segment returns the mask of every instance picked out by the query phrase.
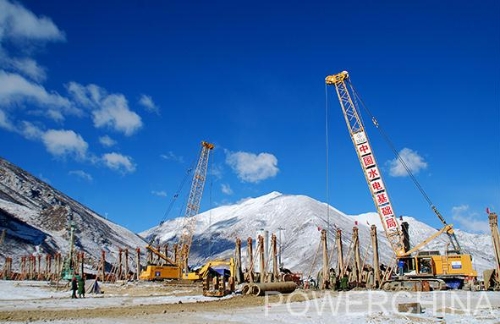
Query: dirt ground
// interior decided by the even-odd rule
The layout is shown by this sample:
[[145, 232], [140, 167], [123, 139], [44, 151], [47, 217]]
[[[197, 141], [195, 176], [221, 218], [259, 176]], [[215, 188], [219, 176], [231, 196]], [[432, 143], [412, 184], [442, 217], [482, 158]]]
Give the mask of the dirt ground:
[[[92, 318], [111, 318], [118, 319], [122, 318], [171, 313], [202, 312], [216, 312], [222, 309], [230, 309], [260, 306], [264, 306], [265, 301], [265, 297], [235, 295], [234, 297], [222, 299], [215, 299], [212, 301], [200, 301], [189, 303], [184, 303], [180, 302], [172, 304], [143, 304], [112, 307], [85, 308], [75, 309], [48, 309], [26, 310], [20, 309], [13, 311], [0, 311], [0, 322], [7, 321], [21, 322], [63, 320], [91, 319]], [[201, 285], [191, 284], [184, 285], [159, 283], [152, 285], [136, 285], [132, 284], [122, 285], [111, 285], [103, 286], [103, 298], [125, 296], [143, 297], [167, 295], [174, 296], [183, 296], [202, 295], [202, 290]], [[306, 293], [295, 295], [289, 300], [293, 302], [305, 300]], [[279, 297], [277, 296], [268, 296], [268, 302], [277, 302]]]

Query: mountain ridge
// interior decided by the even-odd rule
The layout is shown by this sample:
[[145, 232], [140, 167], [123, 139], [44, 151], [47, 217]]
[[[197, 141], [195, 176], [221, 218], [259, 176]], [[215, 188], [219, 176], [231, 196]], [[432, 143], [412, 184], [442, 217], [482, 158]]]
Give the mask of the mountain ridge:
[[[277, 236], [284, 266], [296, 271], [312, 275], [320, 266], [319, 256], [320, 230], [328, 226], [329, 249], [333, 252], [336, 229], [341, 229], [345, 254], [350, 246], [353, 227], [357, 225], [363, 256], [367, 263], [371, 263], [370, 234], [370, 224], [376, 224], [378, 228], [379, 248], [382, 263], [389, 264], [394, 254], [383, 232], [378, 214], [373, 212], [356, 215], [348, 215], [325, 203], [304, 195], [291, 195], [273, 191], [268, 194], [258, 197], [246, 199], [234, 204], [220, 206], [194, 216], [196, 223], [190, 257], [190, 265], [200, 265], [212, 258], [225, 258], [233, 255], [236, 237], [242, 239], [242, 256], [244, 266], [248, 257], [246, 253], [247, 238], [252, 238], [254, 246], [258, 232], [264, 230]], [[163, 222], [159, 225], [137, 234], [104, 218], [85, 206], [20, 168], [0, 157], [0, 230], [7, 229], [6, 241], [0, 247], [0, 265], [4, 258], [36, 253], [67, 252], [69, 247], [68, 225], [73, 221], [76, 225], [76, 247], [98, 260], [103, 249], [106, 253], [108, 261], [116, 261], [120, 248], [143, 249], [150, 240], [159, 245], [178, 241], [185, 221], [185, 217], [179, 217]], [[484, 269], [493, 268], [492, 244], [490, 235], [469, 233], [459, 230], [455, 231], [465, 251], [473, 254], [475, 267], [479, 275]], [[403, 217], [410, 225], [410, 234], [413, 246], [435, 233], [436, 229], [409, 216]], [[443, 250], [447, 244], [445, 236], [441, 235], [438, 239], [432, 241], [426, 249]], [[332, 265], [337, 259], [335, 250], [332, 254]]]
[[[224, 258], [233, 255], [236, 237], [241, 238], [243, 264], [246, 264], [246, 242], [248, 237], [252, 237], [254, 252], [257, 232], [268, 229], [269, 235], [274, 233], [277, 237], [281, 235], [282, 257], [285, 266], [302, 273], [315, 272], [320, 265], [317, 253], [320, 242], [320, 230], [330, 224], [328, 235], [329, 250], [333, 249], [336, 229], [341, 229], [345, 254], [351, 242], [352, 228], [357, 225], [363, 255], [367, 263], [371, 263], [371, 251], [370, 224], [377, 224], [381, 263], [390, 264], [394, 254], [382, 228], [378, 214], [374, 212], [357, 215], [348, 215], [327, 204], [303, 195], [287, 195], [274, 191], [269, 194], [254, 198], [247, 199], [239, 203], [217, 207], [194, 216], [196, 221], [190, 258], [191, 262], [199, 265], [212, 258]], [[492, 250], [491, 236], [484, 234], [472, 234], [459, 230], [455, 230], [464, 251], [472, 254], [474, 266], [480, 275], [484, 269], [493, 268], [493, 255], [486, 252]], [[157, 244], [175, 241], [182, 226], [182, 216], [163, 223], [139, 234], [148, 241], [155, 239]], [[410, 233], [412, 246], [423, 241], [438, 230], [409, 216], [404, 216], [404, 220], [410, 224]], [[428, 244], [425, 250], [439, 250], [443, 254], [447, 246], [447, 236], [443, 234]], [[338, 257], [334, 251], [332, 265]]]
[[0, 256], [11, 257], [42, 253], [52, 254], [59, 252], [66, 255], [69, 250], [69, 224], [75, 224], [75, 247], [98, 261], [102, 251], [106, 251], [108, 263], [117, 260], [120, 248], [134, 249], [138, 247], [142, 248], [146, 245], [142, 238], [121, 226], [105, 219], [97, 213], [19, 167], [0, 157], [0, 230], [6, 230], [6, 235], [4, 241], [0, 248]]

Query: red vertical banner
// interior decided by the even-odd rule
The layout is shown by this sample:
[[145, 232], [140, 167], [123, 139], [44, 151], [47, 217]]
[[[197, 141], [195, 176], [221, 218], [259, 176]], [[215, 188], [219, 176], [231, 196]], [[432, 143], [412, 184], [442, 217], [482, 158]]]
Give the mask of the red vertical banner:
[[370, 182], [370, 185], [372, 192], [376, 193], [378, 192], [385, 191], [385, 187], [383, 182], [382, 179], [377, 179]]
[[381, 178], [381, 174], [376, 162], [366, 135], [363, 130], [352, 135], [362, 167], [369, 185], [370, 191], [377, 207], [383, 224], [387, 231], [392, 232], [396, 232], [398, 229], [398, 224], [389, 198], [386, 192], [385, 186]]

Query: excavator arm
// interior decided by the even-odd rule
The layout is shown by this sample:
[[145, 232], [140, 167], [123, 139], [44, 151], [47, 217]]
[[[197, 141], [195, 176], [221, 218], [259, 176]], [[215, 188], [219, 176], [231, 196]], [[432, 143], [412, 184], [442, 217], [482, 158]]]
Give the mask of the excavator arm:
[[444, 232], [449, 233], [447, 232], [452, 231], [452, 226], [450, 225], [445, 225], [442, 229], [433, 234], [429, 237], [412, 248], [404, 253], [404, 256], [409, 256], [413, 253], [420, 250], [421, 249]]
[[455, 252], [461, 255], [462, 251], [462, 250], [457, 238], [455, 234], [453, 229], [453, 225], [447, 223], [444, 218], [434, 205], [430, 206], [434, 212], [438, 217], [445, 227], [449, 228], [445, 231], [448, 236]]
[[150, 245], [148, 245], [147, 244], [146, 249], [150, 251], [157, 256], [167, 262], [172, 265], [175, 265], [175, 262], [171, 259], [166, 256], [166, 255], [162, 253], [157, 249]]

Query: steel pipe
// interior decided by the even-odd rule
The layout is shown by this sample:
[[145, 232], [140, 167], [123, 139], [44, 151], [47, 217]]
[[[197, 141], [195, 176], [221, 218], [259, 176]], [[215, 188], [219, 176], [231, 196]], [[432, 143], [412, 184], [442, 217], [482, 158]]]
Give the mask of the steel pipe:
[[292, 293], [298, 286], [293, 282], [275, 282], [273, 283], [257, 283], [249, 285], [247, 292], [250, 294], [257, 296], [263, 296], [267, 292]]

